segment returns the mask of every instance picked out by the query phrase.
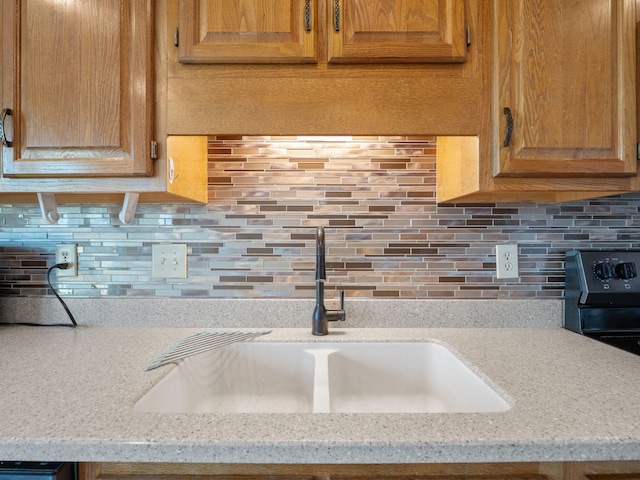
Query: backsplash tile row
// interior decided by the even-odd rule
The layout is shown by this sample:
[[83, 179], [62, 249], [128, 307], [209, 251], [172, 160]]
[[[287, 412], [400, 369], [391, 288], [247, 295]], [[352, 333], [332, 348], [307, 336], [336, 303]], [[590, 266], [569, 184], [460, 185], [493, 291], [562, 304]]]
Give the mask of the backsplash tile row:
[[[342, 137], [327, 139], [291, 137], [212, 136], [209, 140], [209, 205], [139, 205], [133, 224], [121, 225], [118, 220], [119, 205], [60, 205], [60, 224], [50, 226], [42, 219], [37, 205], [0, 205], [0, 296], [47, 296], [46, 269], [53, 264], [54, 244], [72, 242], [79, 245], [79, 277], [58, 281], [59, 292], [80, 297], [113, 296], [210, 297], [227, 298], [310, 298], [314, 296], [315, 226], [326, 225], [328, 297], [337, 297], [336, 289], [345, 289], [347, 296], [385, 298], [560, 298], [564, 287], [563, 252], [576, 248], [630, 248], [640, 246], [640, 193], [564, 204], [529, 204], [435, 205], [435, 137]], [[158, 279], [151, 276], [151, 245], [159, 243], [188, 244], [188, 279]], [[520, 247], [520, 279], [499, 281], [495, 276], [495, 244], [518, 243]]]

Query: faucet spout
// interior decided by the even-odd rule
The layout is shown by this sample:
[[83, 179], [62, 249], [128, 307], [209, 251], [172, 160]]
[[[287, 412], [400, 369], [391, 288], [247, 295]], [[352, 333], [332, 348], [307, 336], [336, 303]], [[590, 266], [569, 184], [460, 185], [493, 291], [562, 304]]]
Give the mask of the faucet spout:
[[316, 302], [312, 318], [312, 334], [320, 336], [328, 334], [328, 321], [344, 321], [346, 317], [344, 309], [344, 291], [340, 291], [340, 309], [336, 310], [327, 310], [324, 304], [324, 288], [326, 280], [325, 243], [324, 227], [318, 227], [316, 231], [316, 266], [315, 270], [316, 276]]

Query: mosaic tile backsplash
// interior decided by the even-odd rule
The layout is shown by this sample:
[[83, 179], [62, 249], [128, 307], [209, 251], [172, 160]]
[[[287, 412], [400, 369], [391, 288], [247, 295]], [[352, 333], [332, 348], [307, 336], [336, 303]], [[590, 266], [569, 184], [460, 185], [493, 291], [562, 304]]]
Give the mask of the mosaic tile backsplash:
[[[336, 298], [338, 289], [345, 289], [347, 297], [418, 298], [560, 298], [564, 287], [563, 260], [565, 251], [577, 248], [628, 248], [640, 246], [640, 193], [564, 204], [498, 204], [437, 206], [435, 196], [435, 137], [344, 137], [334, 138], [213, 136], [209, 138], [209, 205], [140, 205], [132, 225], [120, 224], [117, 205], [60, 205], [60, 224], [50, 226], [42, 219], [37, 205], [0, 205], [0, 296], [47, 296], [46, 271], [53, 261], [56, 243], [78, 243], [80, 276], [57, 282], [61, 294], [82, 297], [111, 296], [253, 298], [310, 298], [314, 297], [315, 226], [325, 225], [327, 246], [327, 298]], [[180, 243], [188, 245], [188, 279], [152, 278], [151, 257], [152, 244]], [[520, 278], [513, 280], [498, 280], [495, 275], [495, 244], [518, 243], [520, 250]]]

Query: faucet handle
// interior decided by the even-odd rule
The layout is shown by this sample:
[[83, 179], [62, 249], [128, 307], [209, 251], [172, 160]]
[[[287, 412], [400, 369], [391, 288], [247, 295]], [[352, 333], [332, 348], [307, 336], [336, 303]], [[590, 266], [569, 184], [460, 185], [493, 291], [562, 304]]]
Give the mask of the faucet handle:
[[345, 292], [344, 290], [340, 290], [340, 308], [338, 312], [338, 317], [337, 319], [341, 321], [345, 321], [346, 319], [345, 304]]

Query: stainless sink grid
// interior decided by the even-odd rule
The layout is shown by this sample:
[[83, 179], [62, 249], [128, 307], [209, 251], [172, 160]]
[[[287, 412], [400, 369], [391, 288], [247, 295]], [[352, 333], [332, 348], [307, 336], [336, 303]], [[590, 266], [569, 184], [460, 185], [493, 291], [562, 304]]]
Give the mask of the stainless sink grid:
[[173, 344], [152, 361], [146, 369], [148, 371], [170, 363], [175, 363], [184, 358], [210, 350], [231, 344], [252, 339], [271, 332], [271, 330], [242, 330], [240, 331], [225, 331], [199, 332], [193, 335], [180, 338]]

